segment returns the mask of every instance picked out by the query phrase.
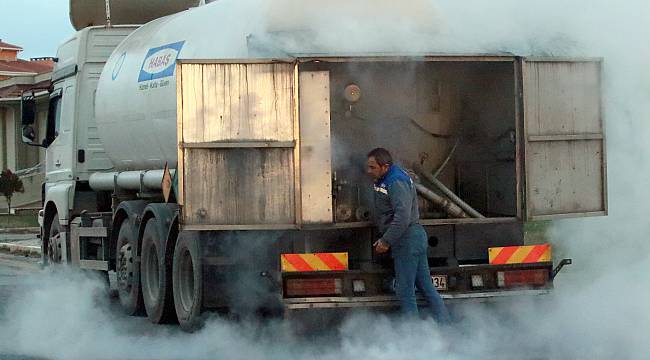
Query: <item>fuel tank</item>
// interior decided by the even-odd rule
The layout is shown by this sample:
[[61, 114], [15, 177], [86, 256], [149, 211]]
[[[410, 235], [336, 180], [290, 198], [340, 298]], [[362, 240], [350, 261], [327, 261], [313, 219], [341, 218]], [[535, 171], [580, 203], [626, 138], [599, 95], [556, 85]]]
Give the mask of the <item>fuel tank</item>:
[[100, 77], [95, 98], [95, 115], [99, 133], [106, 151], [116, 170], [162, 169], [167, 162], [173, 169], [177, 162], [176, 133], [176, 84], [175, 63], [177, 59], [205, 59], [248, 58], [247, 36], [255, 31], [255, 24], [247, 21], [233, 21], [233, 19], [247, 19], [247, 6], [236, 5], [234, 1], [219, 1], [154, 20], [135, 31], [116, 48], [107, 62]]
[[[419, 50], [426, 52], [424, 48], [414, 46], [410, 41], [405, 45], [403, 39], [422, 39], [412, 36], [413, 32], [427, 33], [432, 31], [425, 27], [409, 27], [407, 31], [400, 33], [392, 18], [379, 18], [371, 22], [373, 26], [360, 28], [361, 33], [353, 33], [357, 25], [339, 20], [335, 26], [324, 19], [335, 19], [341, 7], [324, 6], [318, 2], [299, 3], [294, 0], [271, 2], [263, 0], [220, 0], [151, 21], [135, 31], [116, 48], [104, 67], [97, 88], [95, 106], [96, 120], [105, 149], [116, 170], [135, 170], [162, 169], [166, 163], [175, 168], [177, 159], [176, 128], [176, 63], [178, 59], [191, 60], [273, 58], [286, 58], [296, 54], [340, 55], [365, 53], [380, 54]], [[394, 35], [387, 38], [376, 36], [375, 22], [381, 22], [383, 31]], [[404, 10], [402, 15], [418, 23], [409, 11]], [[342, 78], [336, 81], [344, 82], [349, 80]], [[405, 78], [398, 74], [397, 78]]]

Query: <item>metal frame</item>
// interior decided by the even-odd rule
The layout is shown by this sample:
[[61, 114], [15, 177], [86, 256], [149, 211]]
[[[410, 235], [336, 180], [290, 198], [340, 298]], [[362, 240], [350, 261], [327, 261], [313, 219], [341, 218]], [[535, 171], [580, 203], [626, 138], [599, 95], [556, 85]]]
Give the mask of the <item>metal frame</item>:
[[226, 224], [222, 225], [218, 224], [210, 225], [197, 225], [181, 225], [181, 230], [186, 231], [228, 231], [251, 230], [294, 230], [299, 228], [299, 226], [295, 224], [249, 224], [251, 225], [242, 224], [236, 225]]
[[179, 144], [177, 151], [177, 183], [178, 199], [176, 199], [179, 206], [183, 206], [184, 198], [184, 162], [185, 158], [184, 153], [184, 149], [179, 145], [184, 143], [183, 130], [183, 112], [178, 110], [183, 108], [182, 83], [182, 72], [180, 67], [177, 66], [182, 63], [177, 60], [176, 77], [177, 107], [177, 140]]
[[82, 227], [76, 220], [70, 226], [70, 263], [74, 265], [78, 266], [82, 269], [92, 270], [107, 271], [109, 270], [109, 264], [108, 260], [93, 260], [81, 259], [82, 240], [85, 237], [102, 238], [103, 246], [104, 256], [108, 255], [108, 251], [107, 246], [109, 242], [109, 231], [107, 227]]
[[491, 218], [469, 218], [447, 219], [421, 219], [419, 223], [426, 226], [431, 225], [444, 225], [467, 224], [477, 224], [500, 223], [505, 223], [516, 222], [520, 219], [517, 217], [493, 217]]
[[[325, 297], [303, 298], [294, 298], [282, 299], [286, 310], [290, 310], [323, 308], [343, 308], [366, 307], [395, 307], [399, 305], [399, 299], [395, 296], [375, 296], [371, 297]], [[537, 296], [546, 295], [551, 292], [551, 288], [512, 290], [485, 292], [453, 293], [443, 293], [439, 295], [448, 302], [473, 301], [486, 301], [503, 299], [518, 296]], [[416, 300], [418, 304], [422, 305], [426, 304], [424, 297], [418, 296]]]
[[284, 58], [240, 59], [177, 59], [176, 64], [259, 64], [282, 63], [290, 63], [327, 62], [393, 62], [406, 61], [443, 62], [514, 62], [517, 56], [511, 55], [492, 55], [482, 54], [474, 55], [452, 54], [432, 54], [380, 55], [382, 54], [372, 55], [367, 54], [361, 55], [344, 55], [338, 56], [326, 55], [300, 54], [294, 57]]
[[251, 141], [249, 142], [211, 142], [193, 143], [189, 143], [179, 142], [178, 146], [183, 149], [190, 148], [208, 149], [209, 148], [294, 148], [296, 144], [296, 141], [275, 141], [259, 142]]
[[525, 202], [525, 195], [524, 191], [526, 184], [525, 176], [522, 174], [526, 174], [525, 167], [525, 154], [523, 145], [525, 140], [524, 121], [523, 86], [523, 78], [521, 58], [514, 62], [513, 77], [514, 75], [515, 107], [515, 138], [516, 136], [515, 150], [516, 202], [516, 214], [518, 219], [524, 220]]
[[294, 204], [295, 208], [294, 213], [294, 221], [297, 228], [300, 228], [302, 224], [302, 198], [301, 175], [301, 154], [300, 150], [301, 146], [300, 129], [300, 105], [298, 97], [300, 92], [299, 69], [298, 63], [294, 63], [294, 71], [293, 76], [294, 82], [292, 98], [294, 114], [294, 127], [293, 131], [295, 144], [294, 149], [294, 164], [293, 168], [294, 176]]

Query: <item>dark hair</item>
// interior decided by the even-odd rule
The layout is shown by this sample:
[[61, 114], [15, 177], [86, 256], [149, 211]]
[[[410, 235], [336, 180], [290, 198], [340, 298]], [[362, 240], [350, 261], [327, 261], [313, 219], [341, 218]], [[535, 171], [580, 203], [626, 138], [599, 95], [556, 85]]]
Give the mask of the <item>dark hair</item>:
[[377, 163], [381, 166], [387, 165], [391, 165], [393, 164], [393, 160], [391, 155], [389, 151], [384, 148], [376, 148], [372, 150], [367, 154], [367, 158], [373, 157]]

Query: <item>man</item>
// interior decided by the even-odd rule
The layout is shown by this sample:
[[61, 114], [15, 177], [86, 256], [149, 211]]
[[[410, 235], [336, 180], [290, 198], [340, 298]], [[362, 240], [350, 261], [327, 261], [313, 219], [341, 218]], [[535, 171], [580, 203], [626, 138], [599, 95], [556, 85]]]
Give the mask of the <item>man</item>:
[[396, 279], [396, 292], [399, 298], [402, 312], [407, 315], [418, 315], [415, 293], [415, 285], [424, 294], [429, 304], [429, 308], [434, 318], [441, 322], [449, 322], [449, 314], [440, 296], [432, 283], [426, 252], [427, 248], [427, 237], [424, 229], [419, 223], [419, 213], [415, 188], [412, 180], [404, 170], [393, 163], [391, 155], [386, 149], [376, 148], [367, 154], [367, 172], [374, 179], [375, 201], [375, 219], [381, 238], [374, 243], [375, 251], [380, 254], [392, 249]]

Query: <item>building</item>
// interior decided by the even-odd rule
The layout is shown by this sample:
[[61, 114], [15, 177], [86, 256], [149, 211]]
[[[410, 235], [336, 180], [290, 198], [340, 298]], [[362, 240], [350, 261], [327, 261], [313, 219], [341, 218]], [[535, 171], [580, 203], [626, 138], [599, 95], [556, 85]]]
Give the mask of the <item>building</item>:
[[[21, 97], [24, 92], [33, 92], [36, 97], [38, 133], [44, 134], [46, 122], [52, 71], [54, 64], [54, 58], [35, 58], [28, 60], [18, 58], [18, 52], [23, 51], [21, 47], [0, 41], [0, 169], [9, 169], [20, 174], [25, 188], [25, 193], [15, 194], [12, 200], [12, 207], [28, 207], [40, 205], [41, 191], [41, 185], [44, 180], [43, 170], [44, 168], [45, 152], [43, 148], [27, 145], [22, 142], [21, 109]], [[0, 209], [6, 208], [5, 198], [0, 196]]]

